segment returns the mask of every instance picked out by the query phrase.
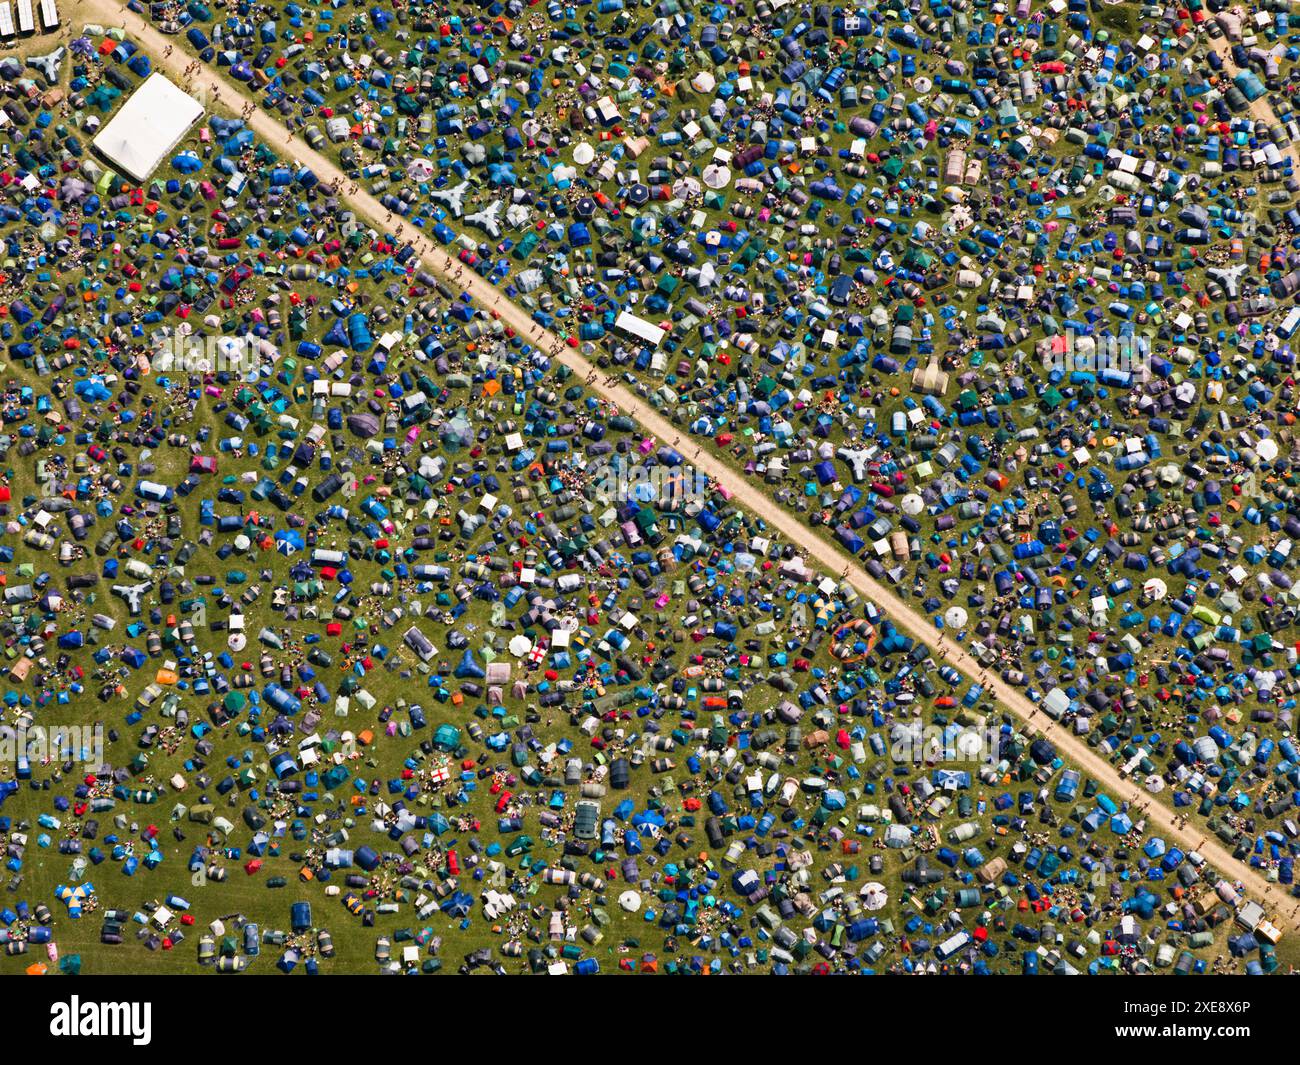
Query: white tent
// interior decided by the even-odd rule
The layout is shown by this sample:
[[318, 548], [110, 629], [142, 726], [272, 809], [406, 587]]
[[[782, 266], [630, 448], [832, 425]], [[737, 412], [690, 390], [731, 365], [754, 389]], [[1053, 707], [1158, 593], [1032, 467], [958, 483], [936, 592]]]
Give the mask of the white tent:
[[204, 113], [203, 105], [156, 71], [147, 79], [92, 141], [93, 147], [111, 164], [126, 176], [140, 183], [145, 182], [166, 156]]
[[702, 175], [703, 183], [711, 189], [718, 189], [726, 187], [731, 182], [732, 176], [731, 170], [727, 167], [719, 164], [711, 164], [705, 167]]
[[860, 894], [864, 905], [867, 909], [872, 911], [882, 909], [888, 901], [887, 891], [883, 885], [877, 882], [868, 882], [861, 890]]
[[712, 93], [716, 86], [717, 81], [713, 74], [707, 71], [699, 71], [691, 80], [692, 87], [698, 92], [705, 94]]
[[698, 195], [702, 192], [700, 181], [693, 177], [688, 176], [679, 179], [673, 184], [672, 189], [674, 196], [679, 199], [686, 200]]

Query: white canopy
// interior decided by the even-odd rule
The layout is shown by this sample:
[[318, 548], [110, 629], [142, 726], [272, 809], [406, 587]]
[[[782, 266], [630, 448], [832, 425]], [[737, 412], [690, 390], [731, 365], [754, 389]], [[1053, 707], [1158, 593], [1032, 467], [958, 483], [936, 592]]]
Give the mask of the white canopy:
[[109, 162], [126, 176], [140, 183], [145, 182], [166, 156], [204, 113], [203, 106], [160, 73], [155, 72], [147, 79], [92, 141], [93, 147]]

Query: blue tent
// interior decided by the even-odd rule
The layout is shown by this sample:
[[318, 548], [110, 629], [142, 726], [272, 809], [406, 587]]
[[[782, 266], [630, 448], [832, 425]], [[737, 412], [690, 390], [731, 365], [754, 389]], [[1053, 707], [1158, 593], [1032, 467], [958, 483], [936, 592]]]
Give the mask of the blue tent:
[[277, 551], [281, 554], [287, 556], [293, 555], [304, 548], [305, 542], [301, 534], [294, 530], [279, 530], [274, 535]]
[[482, 679], [485, 675], [484, 669], [476, 662], [472, 649], [466, 648], [460, 662], [454, 670], [454, 676], [459, 679]]

